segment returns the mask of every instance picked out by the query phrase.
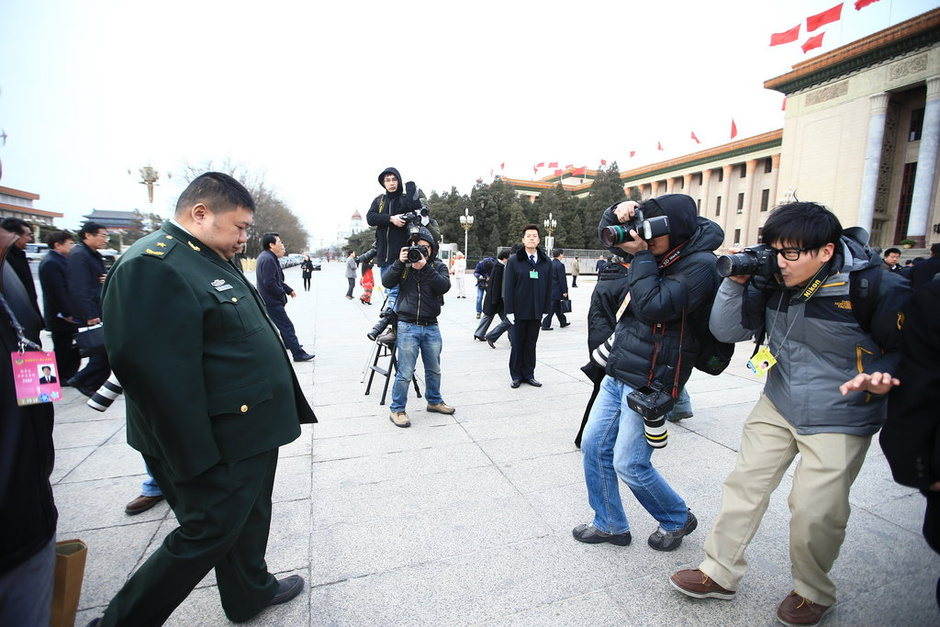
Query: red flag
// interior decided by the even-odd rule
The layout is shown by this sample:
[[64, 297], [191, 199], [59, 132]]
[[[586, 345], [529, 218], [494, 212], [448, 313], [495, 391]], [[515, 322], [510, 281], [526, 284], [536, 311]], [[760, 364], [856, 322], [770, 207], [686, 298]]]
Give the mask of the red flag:
[[770, 46], [774, 46], [792, 42], [798, 40], [801, 24], [798, 25], [786, 31], [779, 33], [771, 34]]
[[801, 47], [804, 53], [806, 53], [811, 50], [817, 48], [821, 47], [825, 33], [823, 32], [806, 40]]
[[539, 168], [545, 167], [545, 163], [543, 162], [541, 162], [537, 164], [536, 167]]
[[558, 162], [550, 162], [548, 165], [549, 168], [558, 168]]
[[808, 17], [806, 21], [807, 25], [807, 32], [812, 32], [827, 24], [835, 22], [841, 19], [841, 11], [844, 3], [841, 3], [827, 10], [812, 16]]
[[573, 175], [585, 175], [586, 173], [586, 166], [582, 166], [582, 167], [575, 169], [570, 173]]
[[500, 166], [501, 170], [503, 170], [505, 165], [505, 162], [502, 162]]
[[537, 175], [538, 169], [536, 166], [533, 166], [533, 170], [536, 175]]
[[632, 158], [635, 156], [635, 151], [632, 151], [632, 149], [629, 153], [629, 157]]
[[781, 109], [783, 111], [787, 110], [786, 109], [786, 99], [784, 96]]
[[563, 172], [563, 170], [559, 169], [555, 169], [554, 172], [554, 176], [561, 176]]
[[695, 131], [691, 132], [691, 139], [695, 141], [697, 144], [701, 144], [700, 140], [699, 140], [694, 132]]
[[879, 0], [857, 0], [854, 4], [855, 9], [858, 11], [878, 1]]
[[567, 164], [565, 167], [565, 169], [568, 169], [573, 167], [573, 164]]
[[731, 130], [730, 139], [734, 139], [738, 133], [738, 131], [734, 119], [732, 119], [731, 124]]
[[601, 159], [600, 162], [602, 166], [606, 166], [607, 162], [605, 159]]
[[657, 145], [657, 150], [662, 151], [664, 150], [662, 146], [661, 147], [661, 142], [658, 142]]

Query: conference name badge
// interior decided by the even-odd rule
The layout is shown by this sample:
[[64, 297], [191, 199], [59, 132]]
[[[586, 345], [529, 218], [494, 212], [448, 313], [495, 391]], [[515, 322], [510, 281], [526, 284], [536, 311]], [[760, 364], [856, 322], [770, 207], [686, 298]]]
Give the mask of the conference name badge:
[[24, 406], [61, 400], [62, 395], [54, 353], [41, 351], [11, 352], [12, 369], [18, 406]]
[[537, 270], [530, 270], [529, 275], [530, 279], [538, 279], [539, 275]]
[[777, 361], [767, 346], [762, 346], [747, 363], [748, 368], [757, 376], [761, 377], [775, 365]]

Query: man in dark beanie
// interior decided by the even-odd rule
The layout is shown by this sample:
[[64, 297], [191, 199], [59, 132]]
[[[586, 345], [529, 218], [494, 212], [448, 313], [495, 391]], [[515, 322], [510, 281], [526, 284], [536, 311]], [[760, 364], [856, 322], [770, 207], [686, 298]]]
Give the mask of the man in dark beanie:
[[[376, 246], [377, 252], [375, 263], [379, 268], [380, 276], [384, 274], [394, 261], [399, 258], [399, 251], [407, 244], [408, 232], [406, 221], [400, 216], [421, 206], [418, 197], [418, 191], [413, 181], [403, 185], [399, 171], [393, 167], [388, 167], [379, 174], [378, 182], [387, 191], [374, 199], [367, 213], [366, 219], [368, 224], [376, 227]], [[388, 302], [386, 306], [394, 311], [398, 291], [396, 287], [387, 291]]]

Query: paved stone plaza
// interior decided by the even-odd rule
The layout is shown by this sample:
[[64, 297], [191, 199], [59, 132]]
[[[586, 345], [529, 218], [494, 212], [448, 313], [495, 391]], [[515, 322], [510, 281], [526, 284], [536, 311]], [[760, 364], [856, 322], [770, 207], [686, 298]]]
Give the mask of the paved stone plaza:
[[[287, 304], [300, 340], [317, 359], [294, 366], [321, 423], [304, 427], [300, 439], [281, 449], [267, 562], [273, 574], [302, 574], [308, 585], [297, 600], [262, 612], [251, 625], [776, 625], [775, 608], [790, 590], [787, 536], [789, 474], [776, 494], [748, 554], [750, 567], [734, 601], [694, 601], [673, 590], [666, 581], [673, 571], [700, 563], [704, 538], [719, 508], [721, 483], [733, 466], [743, 421], [761, 388], [744, 366], [750, 346], [740, 344], [733, 366], [717, 378], [695, 372], [689, 384], [696, 416], [670, 429], [669, 446], [653, 455], [656, 464], [694, 511], [700, 526], [674, 553], [659, 553], [645, 544], [656, 523], [621, 486], [635, 541], [631, 546], [585, 545], [572, 540], [571, 528], [591, 519], [575, 435], [592, 385], [578, 369], [586, 360], [586, 317], [594, 277], [583, 276], [571, 293], [574, 309], [571, 327], [541, 334], [536, 375], [545, 387], [509, 389], [507, 337], [494, 350], [470, 337], [476, 325], [473, 297], [462, 301], [448, 295], [440, 322], [444, 339], [442, 392], [446, 402], [458, 408], [454, 417], [425, 413], [423, 399], [409, 401], [410, 429], [395, 428], [380, 403], [381, 378], [368, 397], [361, 382], [371, 345], [365, 337], [380, 308], [346, 300], [342, 263], [332, 263], [313, 275], [313, 289]], [[165, 502], [134, 518], [124, 514], [124, 505], [138, 495], [144, 471], [141, 456], [125, 443], [123, 400], [103, 414], [89, 409], [80, 393], [68, 387], [56, 408], [56, 463], [53, 480], [60, 512], [58, 539], [81, 538], [90, 547], [77, 626], [100, 614], [114, 593], [177, 524]], [[919, 494], [894, 483], [876, 440], [851, 495], [853, 508], [845, 545], [833, 571], [841, 598], [825, 625], [937, 624], [940, 618], [933, 598], [940, 562], [918, 531], [925, 503]], [[227, 624], [211, 573], [169, 619], [170, 626]], [[301, 286], [299, 268], [287, 269], [287, 282]]]

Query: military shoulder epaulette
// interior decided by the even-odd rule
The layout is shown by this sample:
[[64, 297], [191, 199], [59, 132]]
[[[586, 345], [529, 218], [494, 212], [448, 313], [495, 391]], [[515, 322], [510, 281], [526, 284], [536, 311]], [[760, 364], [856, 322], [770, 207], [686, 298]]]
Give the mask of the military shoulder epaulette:
[[176, 245], [178, 241], [171, 235], [165, 235], [152, 242], [144, 250], [141, 254], [148, 256], [160, 258], [165, 258]]

